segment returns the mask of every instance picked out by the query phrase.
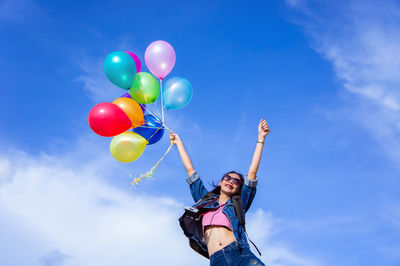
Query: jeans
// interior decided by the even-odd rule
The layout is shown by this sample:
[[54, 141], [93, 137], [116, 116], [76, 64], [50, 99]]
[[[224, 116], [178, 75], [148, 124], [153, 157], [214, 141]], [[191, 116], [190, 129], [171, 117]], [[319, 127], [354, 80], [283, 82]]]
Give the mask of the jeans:
[[210, 258], [210, 266], [246, 266], [257, 266], [255, 265], [265, 266], [265, 264], [259, 259], [250, 251], [249, 247], [243, 247], [240, 250], [235, 241], [227, 246], [211, 255]]

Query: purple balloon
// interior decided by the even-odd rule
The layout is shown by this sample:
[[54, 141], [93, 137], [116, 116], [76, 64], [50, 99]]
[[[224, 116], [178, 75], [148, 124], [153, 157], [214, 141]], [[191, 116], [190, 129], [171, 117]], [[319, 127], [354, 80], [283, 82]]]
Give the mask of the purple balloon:
[[140, 104], [139, 102], [139, 104], [142, 110], [143, 114], [145, 113], [146, 109], [145, 105], [144, 104]]
[[138, 56], [131, 52], [127, 51], [124, 52], [127, 53], [134, 59], [136, 65], [137, 73], [141, 72], [141, 62]]
[[[146, 109], [145, 105], [144, 104], [140, 104], [139, 102], [139, 104], [142, 110], [143, 114], [145, 113]], [[125, 97], [133, 99], [132, 98], [129, 94], [130, 93], [126, 93], [124, 94], [120, 97]]]
[[157, 78], [162, 79], [170, 73], [175, 64], [176, 58], [175, 52], [173, 47], [168, 43], [164, 41], [158, 40], [160, 41], [155, 41], [150, 44], [146, 49], [145, 54], [145, 62], [148, 68]]

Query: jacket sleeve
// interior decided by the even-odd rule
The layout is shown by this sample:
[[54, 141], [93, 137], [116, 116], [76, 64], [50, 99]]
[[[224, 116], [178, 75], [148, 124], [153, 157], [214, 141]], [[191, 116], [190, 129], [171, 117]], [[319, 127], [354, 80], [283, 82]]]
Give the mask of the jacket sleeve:
[[250, 180], [246, 175], [244, 184], [241, 192], [241, 198], [243, 206], [244, 212], [247, 212], [251, 205], [256, 193], [256, 188], [258, 180]]
[[207, 190], [204, 186], [204, 185], [197, 172], [195, 172], [190, 176], [186, 179], [186, 180], [190, 186], [190, 190], [193, 198], [195, 202], [199, 201], [208, 191]]

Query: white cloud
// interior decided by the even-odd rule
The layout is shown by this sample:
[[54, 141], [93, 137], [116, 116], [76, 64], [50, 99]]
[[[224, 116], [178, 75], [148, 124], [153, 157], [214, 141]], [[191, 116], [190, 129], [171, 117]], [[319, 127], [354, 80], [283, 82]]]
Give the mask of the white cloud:
[[65, 265], [69, 258], [71, 258], [70, 256], [63, 254], [60, 251], [56, 250], [52, 250], [52, 251], [45, 255], [39, 259], [39, 263], [40, 263], [44, 266], [48, 266]]
[[88, 95], [90, 99], [97, 103], [104, 102], [111, 102], [128, 91], [121, 89], [114, 85], [108, 80], [103, 71], [103, 65], [105, 57], [96, 59], [87, 57], [78, 64], [85, 73], [76, 80], [83, 82], [84, 88], [89, 93]]
[[379, 245], [379, 251], [387, 257], [394, 258], [397, 262], [400, 258], [400, 242], [398, 241], [400, 233], [400, 203], [391, 201], [392, 202], [387, 202], [381, 210], [379, 214], [383, 221], [385, 225], [394, 229], [394, 230], [390, 231], [390, 235], [388, 238], [393, 240], [391, 241], [386, 241], [381, 245]]
[[356, 96], [356, 101], [352, 103], [351, 112], [347, 118], [358, 120], [380, 143], [387, 153], [395, 162], [400, 163], [400, 141], [398, 137], [400, 133], [399, 127], [400, 119], [400, 6], [394, 1], [353, 1], [340, 3], [333, 1], [321, 2], [311, 1], [303, 1], [300, 6], [287, 3], [287, 5], [305, 15], [296, 22], [303, 24], [306, 34], [311, 37], [313, 47], [325, 58], [331, 62], [339, 80], [351, 95]]
[[[112, 102], [112, 101], [128, 91], [120, 88], [110, 82], [104, 73], [103, 68], [104, 61], [108, 53], [115, 51], [130, 51], [135, 53], [139, 58], [143, 58], [145, 52], [140, 53], [140, 50], [135, 43], [135, 39], [131, 34], [127, 34], [120, 37], [116, 40], [105, 44], [104, 55], [97, 57], [87, 55], [87, 53], [81, 53], [75, 58], [79, 58], [79, 61], [74, 62], [82, 69], [83, 73], [77, 80], [83, 82], [84, 89], [89, 92], [89, 98], [97, 103], [102, 102]], [[144, 60], [141, 59], [141, 72], [146, 71]], [[91, 31], [95, 31], [95, 29], [90, 29]]]
[[[275, 240], [279, 234], [280, 230], [283, 230], [283, 221], [273, 216], [272, 213], [263, 211], [262, 209], [259, 209], [254, 212], [246, 215], [247, 230], [250, 238], [257, 246], [259, 249], [261, 246], [262, 259], [266, 265], [275, 266], [291, 265], [292, 266], [312, 266], [323, 265], [322, 263], [313, 258], [295, 253], [287, 244], [280, 241]], [[252, 248], [254, 254], [257, 254], [256, 250]]]
[[0, 20], [21, 21], [29, 16], [36, 15], [42, 15], [44, 14], [42, 9], [33, 1], [29, 0], [4, 0], [0, 2]]
[[301, 0], [286, 0], [286, 2], [285, 0], [286, 4], [292, 7], [300, 8], [303, 4], [303, 1]]
[[384, 220], [390, 224], [396, 227], [399, 233], [400, 231], [400, 205], [398, 202], [397, 204], [389, 203], [390, 204], [386, 204], [385, 208], [381, 211], [381, 215]]
[[[17, 243], [33, 242], [38, 245], [30, 248], [30, 256], [26, 256], [24, 261], [19, 257], [9, 257], [11, 253], [1, 254], [2, 260], [28, 265], [44, 264], [50, 261], [64, 261], [69, 265], [132, 265], [133, 260], [135, 265], [157, 265], [167, 263], [173, 265], [186, 265], [187, 261], [199, 265], [203, 264], [201, 257], [193, 256], [179, 227], [177, 221], [183, 206], [171, 198], [164, 198], [148, 195], [139, 195], [134, 192], [128, 193], [111, 186], [86, 167], [80, 167], [78, 162], [73, 168], [69, 163], [66, 167], [60, 157], [44, 156], [34, 158], [27, 155], [15, 157], [8, 155], [7, 159], [1, 155], [1, 161], [8, 161], [8, 164], [2, 163], [2, 173], [4, 165], [9, 165], [13, 168], [10, 182], [4, 183], [0, 186], [0, 212], [7, 217], [8, 223], [2, 225], [2, 231], [26, 231], [24, 235], [12, 235], [0, 242], [1, 246], [11, 245], [17, 248], [21, 246]], [[97, 171], [101, 171], [102, 165], [98, 165]]]
[[4, 158], [0, 158], [0, 185], [5, 182], [9, 181], [9, 179], [12, 175], [11, 170], [11, 164], [8, 160]]

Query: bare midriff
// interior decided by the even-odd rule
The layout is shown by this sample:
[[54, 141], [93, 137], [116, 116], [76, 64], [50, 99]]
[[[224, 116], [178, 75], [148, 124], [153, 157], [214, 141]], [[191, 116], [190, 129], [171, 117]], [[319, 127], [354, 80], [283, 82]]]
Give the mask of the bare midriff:
[[224, 226], [214, 225], [210, 225], [212, 226], [207, 226], [205, 229], [204, 235], [207, 245], [209, 256], [227, 246], [236, 240], [234, 235], [232, 231]]

